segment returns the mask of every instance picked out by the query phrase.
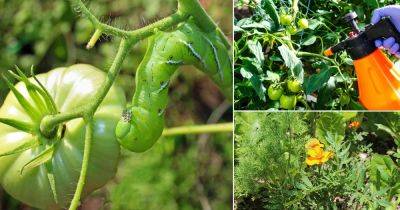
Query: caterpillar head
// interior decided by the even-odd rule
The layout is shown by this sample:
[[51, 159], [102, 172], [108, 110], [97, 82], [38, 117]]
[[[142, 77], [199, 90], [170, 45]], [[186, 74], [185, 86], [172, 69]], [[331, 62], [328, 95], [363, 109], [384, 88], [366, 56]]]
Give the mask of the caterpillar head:
[[120, 121], [118, 122], [116, 127], [115, 132], [117, 138], [120, 139], [124, 138], [129, 132], [131, 128], [131, 124], [130, 124], [132, 117], [132, 110], [130, 109], [125, 109], [122, 114], [121, 117]]
[[117, 124], [115, 131], [118, 140], [122, 147], [129, 150], [133, 152], [143, 152], [151, 148], [161, 135], [163, 128], [164, 123], [164, 119], [163, 115], [159, 117], [158, 113], [153, 113], [143, 108], [133, 107], [128, 109], [123, 112], [120, 120]]

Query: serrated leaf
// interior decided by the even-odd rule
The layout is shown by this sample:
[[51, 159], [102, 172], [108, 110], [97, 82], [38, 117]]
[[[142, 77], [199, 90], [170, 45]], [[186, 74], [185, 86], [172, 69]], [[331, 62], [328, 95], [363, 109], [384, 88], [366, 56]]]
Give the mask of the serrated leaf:
[[54, 145], [51, 145], [31, 160], [25, 164], [22, 168], [20, 173], [22, 174], [24, 170], [27, 170], [32, 169], [41, 165], [45, 163], [51, 159], [53, 155], [54, 151]]
[[5, 152], [1, 153], [0, 152], [0, 157], [16, 154], [20, 153], [33, 148], [39, 145], [39, 142], [37, 141], [28, 141], [18, 146], [17, 147]]

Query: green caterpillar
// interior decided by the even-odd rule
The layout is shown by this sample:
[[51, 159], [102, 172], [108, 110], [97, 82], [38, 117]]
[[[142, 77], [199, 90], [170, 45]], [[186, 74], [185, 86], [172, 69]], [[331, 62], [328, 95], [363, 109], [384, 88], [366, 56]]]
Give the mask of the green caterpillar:
[[142, 152], [148, 150], [157, 140], [161, 136], [164, 126], [164, 114], [168, 101], [168, 88], [171, 76], [180, 66], [187, 65], [192, 65], [207, 74], [220, 88], [228, 99], [232, 101], [232, 65], [229, 51], [224, 45], [216, 33], [204, 33], [195, 25], [191, 23], [186, 23], [179, 25], [173, 32], [167, 32], [159, 31], [149, 39], [147, 51], [137, 70], [136, 77], [136, 90], [132, 100], [131, 106], [126, 109], [116, 127], [116, 135], [121, 145], [125, 148], [135, 152]]

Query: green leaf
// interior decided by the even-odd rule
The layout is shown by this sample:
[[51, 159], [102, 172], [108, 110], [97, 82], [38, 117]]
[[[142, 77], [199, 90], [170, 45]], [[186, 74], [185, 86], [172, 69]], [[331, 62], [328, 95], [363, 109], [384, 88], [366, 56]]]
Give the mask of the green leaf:
[[3, 153], [0, 153], [0, 157], [16, 154], [23, 152], [29, 149], [31, 149], [39, 145], [39, 142], [37, 141], [27, 141], [20, 145], [15, 148], [12, 149]]
[[343, 120], [346, 121], [348, 121], [356, 117], [357, 116], [357, 112], [349, 112], [351, 111], [347, 112], [347, 111], [345, 112], [341, 112], [342, 117], [343, 115]]
[[253, 75], [250, 79], [250, 81], [254, 90], [255, 90], [259, 98], [265, 102], [266, 101], [265, 92], [266, 94], [266, 89], [263, 85], [261, 79], [258, 75]]
[[316, 36], [312, 35], [308, 37], [307, 37], [302, 44], [302, 45], [307, 46], [314, 44], [317, 38]]
[[[373, 185], [379, 190], [383, 188], [396, 186], [394, 185], [399, 182], [400, 182], [400, 172], [398, 167], [390, 157], [386, 155], [374, 154], [373, 154], [368, 168], [370, 176], [370, 180]], [[389, 197], [394, 195], [388, 195]]]
[[33, 125], [29, 123], [16, 120], [12, 119], [4, 118], [0, 118], [0, 123], [2, 123], [8, 125], [17, 129], [24, 132], [28, 133], [32, 133], [33, 131]]
[[394, 131], [389, 127], [385, 125], [381, 124], [377, 124], [379, 123], [375, 124], [377, 126], [378, 130], [380, 130], [384, 131], [390, 135], [395, 139], [400, 139], [400, 138], [399, 134]]
[[345, 135], [346, 124], [344, 120], [342, 115], [339, 113], [332, 112], [330, 113], [325, 113], [318, 118], [316, 125], [315, 136], [320, 140], [326, 142], [326, 137], [330, 134], [336, 135], [336, 139], [337, 143], [339, 143], [344, 139]]
[[54, 151], [54, 145], [52, 145], [50, 146], [44, 150], [39, 154], [23, 166], [20, 173], [22, 174], [25, 169], [29, 170], [39, 166], [45, 163], [51, 159], [53, 155]]
[[309, 94], [319, 90], [324, 86], [324, 84], [328, 82], [332, 73], [330, 70], [331, 69], [326, 69], [317, 74], [314, 74], [309, 77], [305, 79], [304, 85], [306, 94]]
[[249, 40], [248, 39], [247, 44], [249, 48], [252, 53], [253, 54], [254, 54], [256, 58], [258, 63], [262, 65], [264, 62], [264, 55], [263, 53], [261, 43], [256, 40]]
[[301, 62], [297, 64], [291, 71], [291, 76], [295, 78], [302, 83], [304, 82], [304, 70], [302, 66], [302, 63]]
[[300, 63], [301, 63], [300, 59], [296, 56], [295, 52], [291, 50], [285, 45], [282, 45], [278, 47], [278, 48], [286, 66], [291, 70], [292, 70]]

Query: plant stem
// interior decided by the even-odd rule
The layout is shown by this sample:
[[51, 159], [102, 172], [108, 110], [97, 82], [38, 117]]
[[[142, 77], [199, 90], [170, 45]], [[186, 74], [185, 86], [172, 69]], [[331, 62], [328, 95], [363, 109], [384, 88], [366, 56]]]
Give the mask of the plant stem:
[[302, 52], [297, 52], [297, 55], [301, 57], [316, 57], [330, 62], [337, 66], [339, 66], [339, 64], [334, 60], [325, 56], [319, 54], [307, 52], [304, 52], [300, 51]]
[[119, 73], [120, 68], [124, 59], [129, 51], [133, 43], [122, 39], [116, 56], [114, 60], [112, 65], [109, 70], [105, 80], [101, 86], [101, 88], [95, 95], [92, 102], [79, 109], [77, 109], [71, 112], [60, 113], [58, 114], [45, 116], [41, 121], [40, 126], [40, 130], [44, 136], [49, 137], [54, 134], [54, 130], [58, 125], [62, 123], [73, 119], [82, 117], [86, 115], [90, 115], [93, 116], [98, 107], [103, 100], [106, 95], [111, 87], [116, 77]]
[[165, 30], [187, 20], [190, 16], [178, 10], [177, 12], [171, 15], [151, 24], [139, 29], [133, 31], [129, 31], [128, 34], [129, 38], [135, 40], [133, 41], [138, 41], [146, 38], [152, 35], [158, 30]]
[[69, 210], [75, 210], [80, 204], [80, 200], [84, 185], [85, 185], [86, 179], [86, 175], [89, 162], [90, 153], [91, 149], [91, 144], [93, 136], [93, 121], [90, 117], [90, 119], [87, 119], [84, 147], [84, 151], [83, 156], [82, 165], [79, 178], [74, 196], [72, 200], [70, 205]]
[[89, 115], [93, 116], [96, 111], [98, 107], [104, 99], [109, 90], [114, 82], [115, 79], [119, 73], [120, 70], [122, 65], [125, 58], [129, 52], [132, 45], [133, 45], [137, 42], [133, 41], [128, 41], [124, 39], [122, 39], [117, 53], [115, 58], [108, 72], [105, 80], [101, 86], [100, 90], [95, 94], [94, 98], [85, 111], [85, 114], [89, 114]]
[[194, 134], [209, 133], [228, 132], [232, 132], [233, 130], [233, 126], [232, 122], [228, 123], [219, 123], [217, 124], [199, 125], [184, 126], [165, 129], [164, 130], [161, 136], [174, 136], [179, 135]]

